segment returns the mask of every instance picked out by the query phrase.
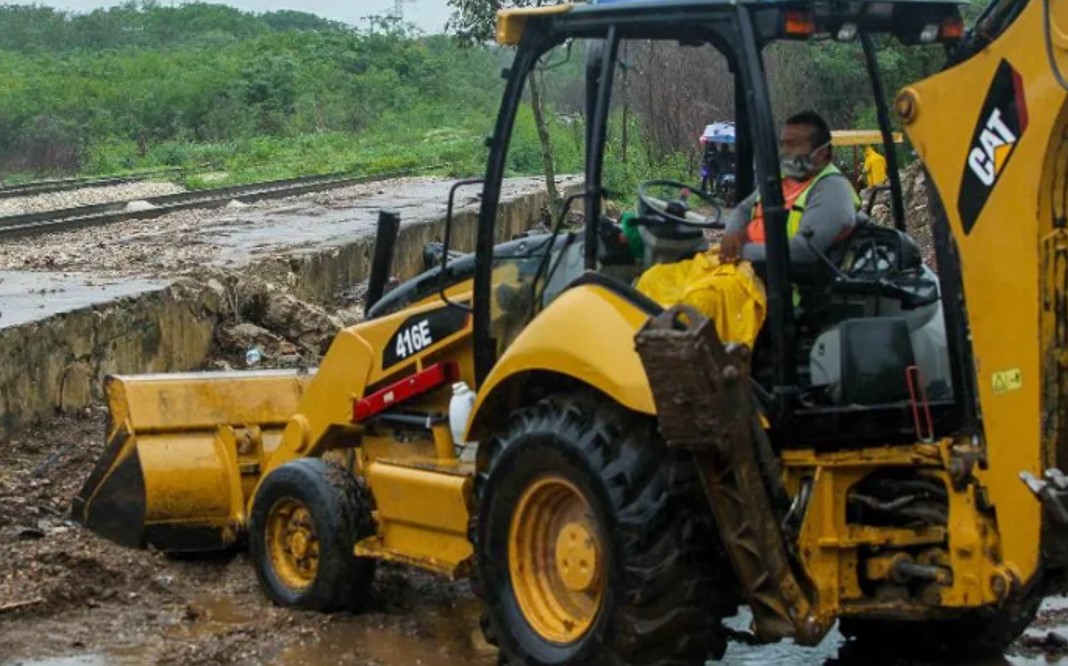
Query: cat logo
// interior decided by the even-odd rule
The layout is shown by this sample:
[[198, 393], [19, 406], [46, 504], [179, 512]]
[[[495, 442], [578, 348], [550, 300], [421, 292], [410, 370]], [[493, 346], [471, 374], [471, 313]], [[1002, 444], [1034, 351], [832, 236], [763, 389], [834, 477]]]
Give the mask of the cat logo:
[[1020, 75], [1007, 61], [1001, 60], [981, 111], [968, 154], [958, 201], [958, 208], [965, 234], [969, 234], [976, 223], [981, 212], [1027, 128], [1028, 119], [1025, 95]]
[[980, 136], [980, 145], [973, 148], [969, 156], [968, 163], [969, 167], [982, 183], [988, 187], [992, 186], [1000, 173], [1012, 149], [1015, 145], [1017, 137], [1002, 119], [1001, 110], [994, 108]]

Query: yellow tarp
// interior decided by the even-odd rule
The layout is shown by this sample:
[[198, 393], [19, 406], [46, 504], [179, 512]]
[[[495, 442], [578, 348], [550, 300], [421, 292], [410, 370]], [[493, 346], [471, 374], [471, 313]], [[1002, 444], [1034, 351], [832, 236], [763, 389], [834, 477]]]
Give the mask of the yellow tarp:
[[659, 264], [648, 269], [641, 277], [636, 286], [639, 291], [666, 308], [680, 303], [693, 307], [714, 322], [717, 333], [724, 342], [742, 343], [752, 348], [766, 316], [767, 306], [765, 289], [749, 263], [723, 264], [719, 263], [719, 247], [715, 246], [705, 253], [699, 254], [692, 259], [670, 264]]

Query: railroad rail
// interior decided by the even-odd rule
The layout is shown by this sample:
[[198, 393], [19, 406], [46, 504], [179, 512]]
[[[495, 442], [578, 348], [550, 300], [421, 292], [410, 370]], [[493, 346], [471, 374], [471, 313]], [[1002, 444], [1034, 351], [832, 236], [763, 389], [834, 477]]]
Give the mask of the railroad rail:
[[174, 167], [117, 175], [107, 176], [77, 177], [36, 181], [12, 185], [0, 186], [0, 199], [5, 199], [76, 190], [91, 187], [103, 187], [143, 181], [159, 177], [175, 176], [183, 173], [186, 169], [179, 167]]
[[364, 175], [354, 175], [350, 172], [334, 173], [277, 180], [244, 185], [207, 189], [135, 200], [148, 202], [153, 208], [142, 210], [127, 210], [131, 200], [120, 201], [0, 217], [0, 238], [15, 238], [96, 226], [129, 219], [149, 219], [185, 209], [221, 207], [236, 199], [245, 202], [290, 197], [400, 177], [438, 168], [442, 165], [433, 165], [395, 172]]

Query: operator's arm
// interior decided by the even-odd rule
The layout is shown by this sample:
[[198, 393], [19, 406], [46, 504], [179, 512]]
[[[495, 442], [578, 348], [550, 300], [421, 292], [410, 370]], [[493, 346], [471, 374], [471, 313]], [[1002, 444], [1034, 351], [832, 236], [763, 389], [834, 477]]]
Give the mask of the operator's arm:
[[719, 260], [725, 263], [732, 263], [738, 261], [741, 256], [746, 237], [746, 229], [752, 215], [753, 208], [756, 204], [757, 194], [755, 191], [739, 203], [729, 215], [726, 226], [726, 232], [721, 239], [719, 249]]
[[726, 225], [726, 230], [728, 233], [735, 232], [744, 232], [752, 216], [752, 210], [755, 204], [758, 192], [755, 191], [738, 203], [729, 215]]
[[[790, 241], [790, 261], [797, 263], [814, 262], [819, 258], [809, 250], [809, 244], [804, 235], [809, 230], [813, 233], [811, 240], [812, 245], [821, 251], [826, 252], [840, 235], [855, 224], [856, 213], [853, 202], [853, 188], [846, 177], [831, 176], [823, 179], [814, 185], [808, 197], [806, 208], [802, 216], [798, 232]], [[742, 258], [751, 262], [766, 262], [766, 245], [746, 244], [743, 249]]]

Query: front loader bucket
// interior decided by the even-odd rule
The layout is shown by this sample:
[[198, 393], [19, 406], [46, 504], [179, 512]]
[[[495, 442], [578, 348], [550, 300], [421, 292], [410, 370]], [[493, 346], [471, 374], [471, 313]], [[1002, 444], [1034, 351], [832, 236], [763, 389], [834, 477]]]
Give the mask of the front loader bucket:
[[125, 546], [141, 548], [150, 546], [167, 552], [222, 550], [235, 542], [245, 525], [245, 504], [258, 479], [265, 458], [279, 445], [286, 422], [297, 412], [298, 403], [312, 375], [295, 371], [257, 371], [253, 372], [198, 373], [108, 377], [105, 384], [109, 415], [106, 449], [72, 505], [72, 518], [96, 533]]

